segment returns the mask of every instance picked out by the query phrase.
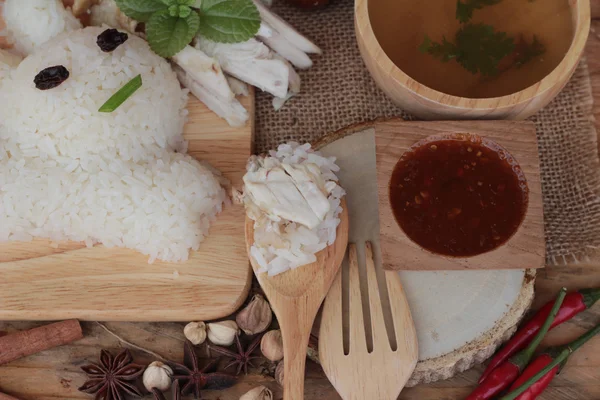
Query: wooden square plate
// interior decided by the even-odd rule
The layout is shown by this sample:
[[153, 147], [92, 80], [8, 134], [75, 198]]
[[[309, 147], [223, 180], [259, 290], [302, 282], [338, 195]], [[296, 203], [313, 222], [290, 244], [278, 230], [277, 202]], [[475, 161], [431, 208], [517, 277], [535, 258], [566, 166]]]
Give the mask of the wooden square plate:
[[[480, 121], [408, 122], [390, 121], [376, 124], [375, 129], [381, 246], [384, 268], [396, 270], [442, 270], [465, 269], [523, 269], [544, 267], [545, 249], [543, 223], [543, 208], [539, 161], [535, 125], [529, 122], [491, 121]], [[432, 253], [423, 249], [409, 238], [397, 223], [392, 210], [389, 197], [389, 185], [392, 172], [397, 162], [404, 152], [417, 142], [433, 135], [461, 134], [460, 133], [476, 135], [490, 139], [502, 146], [516, 159], [525, 175], [529, 189], [528, 209], [519, 228], [509, 240], [498, 248], [485, 253], [469, 257], [450, 257]]]

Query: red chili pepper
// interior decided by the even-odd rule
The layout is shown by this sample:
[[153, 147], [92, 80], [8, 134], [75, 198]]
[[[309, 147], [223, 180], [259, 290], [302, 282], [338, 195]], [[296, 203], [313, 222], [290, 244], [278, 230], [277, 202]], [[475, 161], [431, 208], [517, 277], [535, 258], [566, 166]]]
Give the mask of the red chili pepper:
[[[545, 353], [539, 356], [527, 366], [527, 367], [519, 377], [513, 384], [510, 389], [511, 392], [522, 385], [542, 370], [553, 361], [553, 357], [549, 354]], [[558, 365], [536, 382], [515, 400], [534, 400], [546, 389], [557, 374], [560, 368], [560, 365]]]
[[466, 400], [487, 400], [493, 398], [511, 385], [516, 380], [532, 358], [534, 352], [548, 331], [562, 304], [566, 296], [566, 289], [563, 288], [552, 305], [552, 307], [545, 320], [535, 337], [525, 349], [512, 356], [509, 360], [504, 362], [497, 368], [468, 396]]
[[[527, 346], [539, 330], [552, 308], [553, 302], [551, 301], [545, 305], [512, 337], [492, 359], [479, 380], [480, 384], [489, 376], [492, 371], [514, 354]], [[600, 299], [600, 287], [593, 289], [586, 289], [570, 293], [566, 297], [550, 329], [569, 320], [579, 313], [589, 308]]]
[[493, 371], [482, 384], [480, 384], [465, 400], [482, 400], [491, 399], [508, 387], [513, 381], [519, 377], [520, 369], [518, 366], [509, 362], [505, 362]]
[[498, 400], [535, 400], [547, 387], [559, 371], [567, 362], [570, 355], [581, 347], [600, 332], [600, 323], [593, 328], [569, 344], [548, 349], [528, 366], [520, 377], [514, 383], [511, 387], [510, 392]]

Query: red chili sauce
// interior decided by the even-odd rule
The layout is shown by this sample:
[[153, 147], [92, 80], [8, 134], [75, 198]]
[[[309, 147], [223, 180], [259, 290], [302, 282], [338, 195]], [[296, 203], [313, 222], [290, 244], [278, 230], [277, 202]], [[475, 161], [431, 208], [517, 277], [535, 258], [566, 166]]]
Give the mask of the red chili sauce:
[[528, 190], [526, 180], [516, 161], [508, 152], [490, 140], [471, 135], [455, 135], [426, 139], [416, 144], [403, 155], [397, 163], [392, 174], [389, 193], [393, 212], [397, 222], [410, 239], [428, 251], [444, 255], [459, 257], [473, 256], [495, 249], [504, 243], [516, 232], [524, 217], [528, 203]]

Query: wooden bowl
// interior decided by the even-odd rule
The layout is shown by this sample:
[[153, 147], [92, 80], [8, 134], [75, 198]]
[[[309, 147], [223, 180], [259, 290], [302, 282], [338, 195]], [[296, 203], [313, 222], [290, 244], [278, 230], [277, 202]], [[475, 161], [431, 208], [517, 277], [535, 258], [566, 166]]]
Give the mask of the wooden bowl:
[[505, 96], [490, 98], [468, 98], [449, 95], [430, 88], [414, 80], [396, 66], [386, 54], [377, 40], [372, 27], [368, 10], [369, 0], [355, 0], [355, 26], [358, 45], [367, 68], [378, 85], [399, 107], [423, 119], [525, 119], [538, 111], [545, 106], [559, 93], [569, 80], [578, 64], [584, 50], [590, 28], [590, 0], [571, 0], [574, 29], [574, 35], [570, 48], [560, 63], [551, 73], [535, 84], [521, 91]]

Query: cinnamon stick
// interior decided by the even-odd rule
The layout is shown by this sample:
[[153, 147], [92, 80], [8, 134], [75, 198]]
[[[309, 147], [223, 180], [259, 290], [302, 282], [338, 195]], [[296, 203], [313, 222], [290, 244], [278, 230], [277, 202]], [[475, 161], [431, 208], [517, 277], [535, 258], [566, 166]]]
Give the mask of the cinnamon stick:
[[[67, 320], [24, 331], [14, 333], [0, 337], [0, 365], [10, 362], [23, 357], [37, 353], [41, 351], [66, 344], [82, 338], [83, 336], [80, 324], [77, 320]], [[0, 395], [0, 400], [3, 400]]]

